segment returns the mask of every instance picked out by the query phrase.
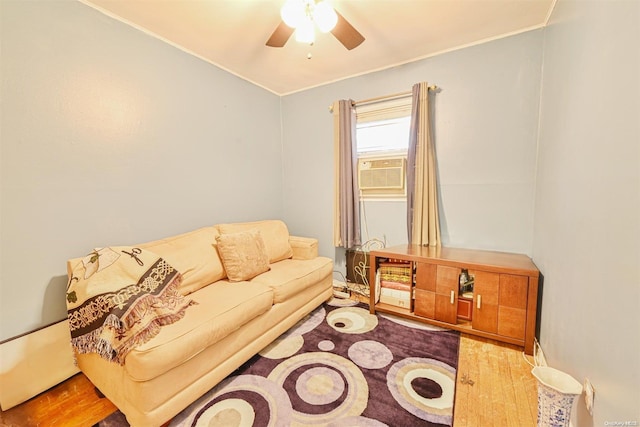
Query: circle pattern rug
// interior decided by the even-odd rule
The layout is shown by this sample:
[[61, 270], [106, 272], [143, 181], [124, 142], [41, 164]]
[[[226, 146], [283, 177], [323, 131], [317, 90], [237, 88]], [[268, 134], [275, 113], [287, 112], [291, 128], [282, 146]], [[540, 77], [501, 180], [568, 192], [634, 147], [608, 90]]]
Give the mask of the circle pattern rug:
[[330, 302], [322, 305], [177, 416], [170, 422], [170, 427], [194, 427], [331, 426], [375, 427], [384, 426], [452, 426], [453, 409], [459, 346], [459, 332], [436, 328], [425, 328], [422, 324], [400, 321], [387, 315], [371, 315], [366, 304], [334, 304]]

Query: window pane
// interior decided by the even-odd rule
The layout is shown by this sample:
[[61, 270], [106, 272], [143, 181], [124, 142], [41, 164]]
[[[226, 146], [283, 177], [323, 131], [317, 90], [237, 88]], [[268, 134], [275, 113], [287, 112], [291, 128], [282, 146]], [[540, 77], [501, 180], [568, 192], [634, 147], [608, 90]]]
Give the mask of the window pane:
[[385, 151], [394, 150], [407, 150], [408, 146], [410, 122], [410, 116], [400, 118], [357, 124], [357, 152], [360, 153]]

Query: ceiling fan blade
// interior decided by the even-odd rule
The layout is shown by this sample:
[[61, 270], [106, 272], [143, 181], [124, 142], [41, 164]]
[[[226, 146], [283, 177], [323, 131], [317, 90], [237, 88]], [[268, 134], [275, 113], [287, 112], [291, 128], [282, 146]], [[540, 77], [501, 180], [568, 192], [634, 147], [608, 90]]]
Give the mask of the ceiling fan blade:
[[266, 43], [267, 46], [274, 47], [283, 47], [294, 32], [294, 29], [288, 26], [287, 26], [282, 20]]
[[349, 51], [360, 45], [365, 39], [341, 14], [336, 11], [338, 18], [337, 24], [331, 32]]

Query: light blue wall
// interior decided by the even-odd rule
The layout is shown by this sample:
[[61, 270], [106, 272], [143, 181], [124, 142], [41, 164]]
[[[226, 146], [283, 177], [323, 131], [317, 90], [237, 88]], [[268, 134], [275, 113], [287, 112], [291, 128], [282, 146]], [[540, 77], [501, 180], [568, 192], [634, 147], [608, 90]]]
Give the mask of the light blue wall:
[[[444, 244], [453, 247], [478, 248], [531, 254], [532, 244], [534, 187], [543, 32], [538, 30], [456, 51], [386, 70], [353, 78], [283, 97], [282, 101], [284, 185], [284, 215], [291, 229], [304, 235], [313, 235], [320, 238], [320, 252], [328, 256], [335, 256], [338, 266], [343, 260], [342, 253], [332, 248], [333, 141], [333, 120], [327, 109], [334, 100], [350, 98], [356, 100], [409, 91], [414, 83], [425, 81], [438, 85], [441, 89], [435, 96], [435, 120], [434, 127], [441, 193], [441, 218]], [[406, 221], [403, 204], [381, 203], [366, 205], [369, 222], [369, 236], [380, 238], [385, 236], [390, 244], [406, 243]]]
[[0, 340], [66, 317], [63, 295], [66, 284], [66, 260], [89, 252], [93, 247], [140, 243], [219, 222], [282, 217], [281, 143], [279, 97], [74, 1], [1, 1], [2, 97], [1, 134], [1, 212]]
[[361, 219], [362, 237], [363, 243], [372, 240], [384, 242], [388, 246], [392, 246], [407, 243], [407, 226], [406, 222], [407, 210], [407, 206], [406, 201], [383, 201], [369, 200], [361, 203]]
[[640, 49], [640, 1], [570, 1], [560, 0], [545, 31], [544, 58], [537, 182], [535, 205], [534, 260], [544, 274], [544, 284], [541, 320], [541, 342], [549, 363], [575, 377], [581, 383], [589, 377], [596, 389], [593, 419], [586, 411], [583, 399], [578, 400], [575, 425], [583, 427], [611, 425], [615, 422], [640, 422]]

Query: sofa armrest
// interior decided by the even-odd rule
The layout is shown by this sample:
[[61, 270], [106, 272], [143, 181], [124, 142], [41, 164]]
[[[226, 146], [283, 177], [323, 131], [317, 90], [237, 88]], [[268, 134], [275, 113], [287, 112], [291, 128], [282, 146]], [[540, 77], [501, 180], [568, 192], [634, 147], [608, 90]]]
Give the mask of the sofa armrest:
[[317, 239], [313, 238], [294, 236], [289, 236], [289, 242], [293, 251], [293, 259], [313, 259], [318, 257], [318, 243]]

